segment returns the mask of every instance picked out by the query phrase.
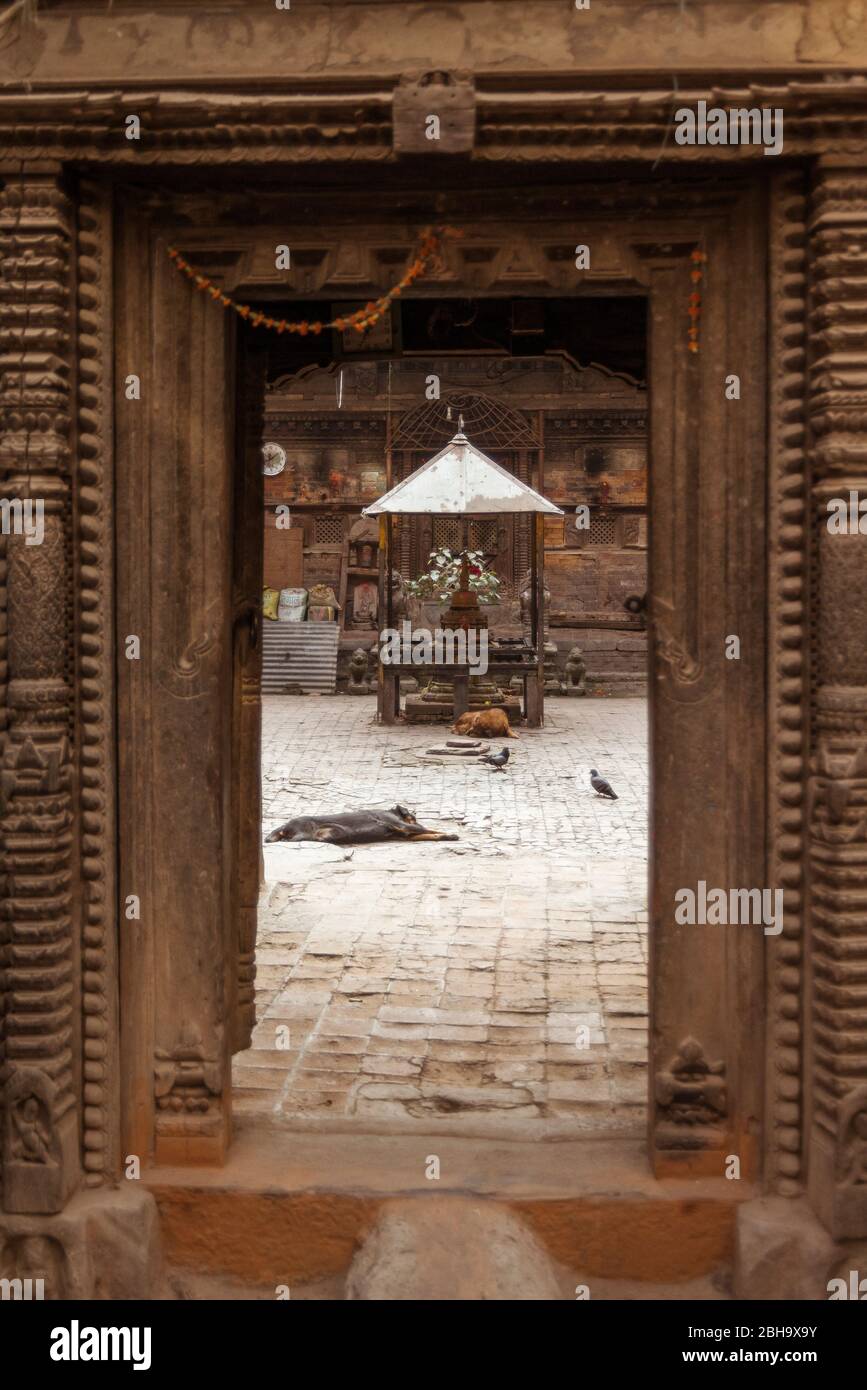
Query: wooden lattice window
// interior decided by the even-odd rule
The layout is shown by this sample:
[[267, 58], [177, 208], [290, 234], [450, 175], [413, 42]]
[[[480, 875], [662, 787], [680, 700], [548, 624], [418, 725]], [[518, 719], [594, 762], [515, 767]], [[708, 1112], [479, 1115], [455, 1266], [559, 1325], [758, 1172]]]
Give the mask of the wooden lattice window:
[[432, 528], [432, 541], [434, 549], [447, 548], [458, 553], [463, 547], [463, 523], [460, 518], [444, 517], [434, 517]]
[[[462, 518], [438, 517], [433, 519], [432, 534], [433, 547], [437, 549], [444, 547], [458, 553], [463, 547], [463, 524]], [[496, 520], [469, 520], [469, 549], [482, 551], [488, 554], [497, 554], [499, 546], [498, 524]]]
[[499, 542], [498, 531], [498, 523], [494, 520], [479, 520], [470, 522], [470, 549], [479, 550], [487, 554], [497, 554]]
[[617, 528], [616, 517], [596, 516], [591, 515], [589, 529], [587, 533], [586, 545], [615, 546], [617, 542]]
[[329, 514], [325, 513], [314, 515], [314, 543], [318, 545], [341, 545], [344, 538], [344, 517], [341, 513]]

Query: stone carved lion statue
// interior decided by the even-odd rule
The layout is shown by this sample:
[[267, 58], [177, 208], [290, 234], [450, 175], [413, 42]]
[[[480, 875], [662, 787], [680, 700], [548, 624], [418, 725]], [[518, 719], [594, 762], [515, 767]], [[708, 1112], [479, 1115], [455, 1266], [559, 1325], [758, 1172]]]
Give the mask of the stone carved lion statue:
[[576, 645], [571, 648], [565, 664], [565, 674], [566, 680], [565, 693], [570, 696], [586, 696], [586, 665], [580, 648]]
[[353, 651], [349, 664], [349, 680], [347, 694], [366, 695], [370, 693], [370, 686], [368, 678], [368, 652], [363, 648], [359, 647]]

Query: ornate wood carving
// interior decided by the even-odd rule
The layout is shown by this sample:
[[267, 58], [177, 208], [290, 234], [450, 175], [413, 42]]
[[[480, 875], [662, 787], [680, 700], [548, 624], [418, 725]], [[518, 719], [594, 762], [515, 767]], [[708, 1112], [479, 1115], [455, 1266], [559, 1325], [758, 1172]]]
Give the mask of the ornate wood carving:
[[4, 973], [3, 1064], [3, 1205], [9, 1212], [58, 1212], [80, 1179], [77, 1085], [78, 1025], [75, 1017], [77, 956], [70, 889], [73, 847], [71, 556], [70, 551], [70, 401], [71, 238], [70, 205], [55, 174], [24, 174], [9, 179], [0, 195], [0, 304], [4, 349], [0, 363], [0, 475], [5, 496], [44, 503], [44, 539], [33, 545], [23, 533], [7, 536], [8, 670], [8, 721], [2, 757], [2, 843], [6, 873], [0, 927]]
[[657, 1143], [659, 1147], [674, 1150], [696, 1150], [719, 1147], [726, 1138], [725, 1120], [729, 1111], [724, 1061], [708, 1061], [703, 1048], [694, 1038], [688, 1037], [679, 1044], [676, 1053], [656, 1075], [654, 1080], [657, 1109]]
[[782, 935], [767, 938], [766, 1179], [782, 1195], [794, 1195], [801, 1187], [803, 1133], [802, 1114], [803, 952], [806, 745], [808, 701], [807, 468], [805, 453], [806, 314], [806, 203], [803, 174], [790, 170], [772, 180], [770, 206], [770, 321], [769, 356], [771, 393], [769, 468], [769, 724], [768, 735], [769, 881], [784, 891]]
[[[111, 1173], [111, 865], [112, 815], [107, 756], [113, 734], [107, 697], [111, 622], [105, 540], [112, 525], [105, 466], [107, 456], [108, 208], [95, 184], [84, 184], [79, 225], [78, 509], [71, 513], [68, 423], [70, 209], [53, 174], [10, 177], [0, 199], [2, 325], [10, 346], [0, 366], [0, 463], [6, 496], [24, 497], [38, 484], [47, 506], [43, 546], [8, 538], [8, 616], [8, 720], [0, 770], [3, 839], [9, 870], [0, 934], [7, 983], [3, 1048], [5, 1204], [23, 1210], [56, 1210], [78, 1181], [79, 1151], [75, 1114], [78, 1013], [71, 996], [79, 949], [70, 914], [69, 871], [77, 856], [72, 813], [81, 812], [83, 1160], [89, 1183]], [[785, 891], [784, 933], [764, 940], [768, 973], [768, 1172], [780, 1193], [797, 1191], [802, 1169], [801, 1068], [803, 849], [807, 822], [811, 870], [812, 995], [810, 1009], [813, 1112], [809, 1167], [814, 1200], [836, 1231], [867, 1230], [867, 1010], [863, 998], [867, 896], [867, 607], [865, 538], [827, 533], [827, 498], [867, 487], [867, 292], [864, 275], [867, 175], [825, 161], [817, 178], [810, 224], [811, 276], [810, 475], [804, 461], [804, 201], [797, 173], [774, 173], [771, 197], [772, 388], [768, 675], [771, 685], [768, 768], [770, 880]], [[108, 160], [169, 158], [184, 162], [299, 157], [314, 141], [288, 106], [250, 124], [247, 97], [238, 101], [233, 154], [220, 131], [206, 147], [207, 100], [193, 121], [155, 99], [153, 149], [119, 149], [109, 101], [103, 114], [87, 99], [37, 123], [33, 98], [0, 97], [0, 125], [24, 115], [19, 138], [44, 148], [94, 149]], [[591, 155], [609, 140], [615, 157], [655, 143], [670, 112], [670, 93], [629, 112], [626, 96], [607, 104], [605, 123], [573, 94], [560, 115], [532, 114], [529, 143], [513, 129], [519, 108], [487, 93], [480, 99], [480, 158], [567, 156], [593, 124]], [[212, 980], [194, 1043], [171, 1023], [168, 1004], [148, 1057], [161, 1132], [202, 1137], [224, 1126], [224, 1048], [218, 1016], [223, 982]], [[675, 535], [671, 553], [681, 571], [655, 608], [661, 686], [687, 720], [690, 706], [715, 699], [723, 675], [706, 659], [721, 630], [683, 592], [694, 559]], [[480, 293], [504, 293], [515, 287], [574, 288], [565, 230], [541, 247], [524, 228], [508, 246], [474, 231], [427, 293], [461, 285]], [[223, 618], [196, 591], [192, 608], [159, 620], [154, 698], [197, 707], [225, 674]], [[852, 83], [837, 79], [764, 90], [787, 109], [787, 153], [820, 149], [842, 116], [855, 143], [861, 129]], [[397, 235], [350, 258], [340, 247], [305, 268], [304, 293], [369, 291], [393, 279], [394, 257], [409, 244]], [[686, 1020], [672, 1018], [668, 1036], [657, 1042], [657, 1146], [690, 1148], [676, 1090], [690, 1081], [686, 1064], [667, 1065]], [[389, 158], [391, 132], [384, 100], [370, 123], [348, 119], [327, 156]], [[612, 285], [644, 275], [657, 299], [679, 288], [677, 266], [623, 248], [603, 263]], [[810, 569], [815, 607], [810, 798], [804, 799], [806, 581]], [[80, 692], [81, 783], [72, 781], [72, 567], [79, 576], [77, 652]], [[743, 1108], [742, 1060], [725, 1053], [715, 1017], [699, 1033], [711, 1056], [723, 1058], [739, 1117]], [[226, 996], [237, 998], [237, 1044], [249, 1028], [250, 953], [241, 948]], [[723, 265], [710, 254], [703, 358], [686, 369], [701, 375], [712, 335]], [[682, 437], [671, 441], [673, 489], [688, 499], [691, 477]], [[238, 279], [266, 283], [240, 232]], [[184, 571], [186, 535], [170, 542], [167, 568]], [[809, 483], [815, 563], [805, 558], [805, 507]], [[205, 305], [192, 308], [178, 332], [191, 343]], [[736, 556], [725, 550], [702, 561], [717, 573]], [[674, 415], [682, 428], [690, 409], [673, 387]], [[747, 795], [726, 782], [736, 817]], [[662, 971], [660, 997], [684, 986]], [[739, 455], [745, 434], [726, 438], [725, 452]], [[708, 220], [720, 202], [718, 189], [705, 197]], [[677, 340], [675, 320], [655, 327]], [[744, 971], [728, 984], [742, 998]], [[712, 95], [744, 103], [749, 92]], [[36, 994], [51, 1007], [33, 1010]]]
[[695, 486], [701, 474], [701, 428], [698, 423], [702, 361], [686, 353], [687, 331], [681, 306], [687, 303], [691, 251], [695, 243], [684, 242], [674, 256], [671, 248], [647, 247], [646, 264], [652, 291], [651, 317], [658, 339], [664, 334], [673, 356], [663, 367], [655, 360], [656, 377], [650, 403], [654, 443], [652, 465], [655, 487], [668, 503], [654, 521], [658, 536], [651, 596], [652, 632], [657, 659], [657, 680], [664, 688], [666, 697], [683, 704], [705, 700], [717, 681], [718, 664], [710, 648], [717, 639], [717, 622], [710, 597], [716, 586], [722, 543], [718, 528], [709, 525], [713, 513], [719, 514], [724, 505], [724, 474], [720, 468], [706, 478], [704, 487]]
[[237, 980], [238, 938], [232, 911], [235, 850], [232, 816], [232, 467], [235, 454], [233, 321], [179, 278], [137, 209], [127, 208], [119, 223], [116, 371], [120, 382], [131, 372], [141, 377], [141, 399], [132, 401], [117, 391], [117, 553], [119, 634], [141, 637], [141, 660], [118, 660], [119, 753], [120, 896], [139, 895], [142, 920], [122, 924], [121, 963], [125, 1005], [121, 1018], [124, 1071], [124, 1143], [127, 1152], [155, 1155], [158, 1161], [221, 1161], [229, 1138], [229, 1070]]
[[[650, 247], [647, 262], [650, 284], [651, 473], [654, 501], [649, 557], [650, 635], [657, 656], [651, 668], [650, 728], [653, 749], [650, 876], [651, 1073], [657, 1080], [648, 1115], [651, 1153], [658, 1174], [685, 1170], [722, 1175], [726, 1152], [740, 1155], [744, 1176], [758, 1175], [763, 1085], [754, 1057], [762, 1045], [763, 935], [755, 926], [676, 925], [676, 892], [697, 884], [767, 886], [763, 838], [765, 734], [754, 712], [765, 704], [767, 534], [763, 469], [755, 467], [755, 440], [764, 434], [765, 329], [762, 297], [747, 287], [761, 284], [766, 249], [756, 189], [733, 200], [726, 218], [703, 220], [700, 239], [706, 255], [701, 353], [688, 352], [689, 238], [678, 256], [665, 244]], [[707, 1076], [725, 1076], [731, 1103], [720, 1104], [721, 1086], [713, 1081], [713, 1107], [682, 1105], [674, 1099], [682, 1080], [697, 1085], [688, 1065], [669, 1062], [679, 1050], [705, 1076], [702, 1052], [715, 1061]], [[736, 405], [724, 399], [724, 377], [730, 361], [749, 385]], [[740, 637], [740, 660], [726, 660], [726, 635]], [[674, 806], [690, 806], [674, 834], [666, 833]], [[698, 1037], [702, 1047], [681, 1040]]]
[[110, 191], [86, 179], [78, 191], [78, 484], [76, 493], [78, 556], [78, 636], [82, 908], [83, 1112], [83, 1164], [87, 1186], [97, 1186], [112, 1178], [117, 1164], [118, 1097], [116, 991], [116, 825], [114, 795], [114, 605], [112, 480], [113, 472], [112, 391], [112, 207]]
[[[4, 92], [0, 98], [0, 151], [18, 147], [30, 160], [69, 158], [127, 166], [145, 164], [212, 165], [239, 164], [254, 156], [258, 165], [316, 161], [395, 162], [393, 108], [400, 110], [399, 76], [383, 81], [377, 91], [343, 78], [338, 89], [293, 94], [184, 90], [182, 77], [172, 91], [124, 89], [67, 92], [60, 87]], [[809, 75], [775, 83], [747, 82], [737, 87], [583, 89], [564, 91], [510, 89], [505, 79], [497, 89], [488, 82], [477, 91], [474, 159], [481, 161], [595, 161], [609, 163], [653, 159], [664, 149], [667, 161], [702, 164], [708, 156], [705, 146], [677, 144], [669, 137], [674, 110], [704, 101], [710, 106], [770, 107], [784, 111], [786, 155], [806, 157], [827, 146], [829, 122], [845, 121], [845, 138], [854, 143], [867, 137], [861, 77], [836, 74], [819, 81]], [[762, 145], [714, 146], [716, 164], [767, 163]], [[140, 116], [143, 134], [140, 142], [118, 138], [130, 111]]]
[[811, 932], [813, 989], [811, 1014], [813, 1122], [810, 1147], [810, 1191], [815, 1204], [835, 1235], [867, 1235], [867, 908], [867, 537], [858, 530], [833, 535], [827, 526], [829, 498], [867, 495], [867, 186], [864, 154], [855, 166], [824, 160], [817, 170], [810, 213], [811, 282], [809, 412], [812, 476], [814, 571], [813, 730], [810, 795]]

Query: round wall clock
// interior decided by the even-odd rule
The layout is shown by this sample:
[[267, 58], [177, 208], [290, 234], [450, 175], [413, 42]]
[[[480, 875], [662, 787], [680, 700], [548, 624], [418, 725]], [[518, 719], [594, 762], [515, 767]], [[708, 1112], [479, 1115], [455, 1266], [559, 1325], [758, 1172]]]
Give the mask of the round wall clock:
[[286, 453], [280, 445], [274, 442], [267, 442], [262, 445], [263, 471], [266, 476], [275, 476], [283, 470], [286, 464]]

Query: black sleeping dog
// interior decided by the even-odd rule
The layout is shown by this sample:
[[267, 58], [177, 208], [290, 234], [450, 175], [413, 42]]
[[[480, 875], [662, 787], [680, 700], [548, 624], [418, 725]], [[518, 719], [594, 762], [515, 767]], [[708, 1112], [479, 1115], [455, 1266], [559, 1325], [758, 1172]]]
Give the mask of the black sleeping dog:
[[338, 845], [353, 845], [393, 840], [456, 841], [458, 836], [428, 829], [419, 824], [411, 812], [398, 804], [390, 810], [363, 810], [333, 815], [304, 816], [293, 818], [271, 832], [266, 838], [266, 843], [286, 841], [298, 842], [311, 840], [322, 841]]

